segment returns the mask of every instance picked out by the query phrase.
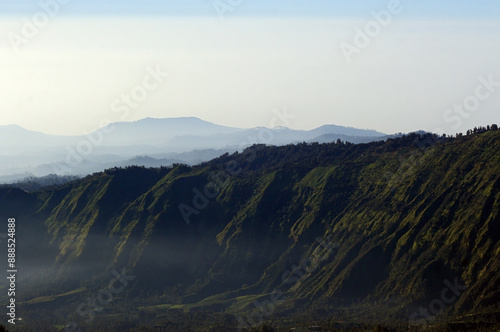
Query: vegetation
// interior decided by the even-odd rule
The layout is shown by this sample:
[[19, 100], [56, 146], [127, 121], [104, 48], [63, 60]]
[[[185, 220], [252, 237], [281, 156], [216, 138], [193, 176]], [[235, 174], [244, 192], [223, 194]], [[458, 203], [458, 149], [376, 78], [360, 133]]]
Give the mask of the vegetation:
[[[75, 321], [82, 331], [233, 331], [238, 328], [249, 331], [287, 331], [291, 328], [319, 325], [325, 330], [392, 331], [422, 330], [447, 331], [498, 330], [500, 317], [500, 132], [495, 125], [453, 137], [417, 133], [385, 141], [362, 144], [340, 142], [325, 144], [305, 143], [280, 147], [256, 145], [240, 153], [228, 154], [194, 167], [178, 164], [171, 168], [150, 169], [137, 167], [111, 169], [67, 184], [30, 193], [11, 188], [0, 189], [0, 212], [17, 217], [19, 229], [30, 229], [19, 234], [19, 262], [38, 262], [40, 269], [24, 276], [24, 289], [18, 298], [23, 320], [14, 331], [58, 330]], [[110, 293], [118, 270], [131, 277], [120, 292]], [[94, 298], [94, 307], [80, 306]]]
[[8, 188], [11, 187], [18, 188], [27, 191], [36, 191], [42, 188], [53, 187], [68, 183], [69, 182], [78, 180], [81, 177], [75, 176], [71, 176], [67, 175], [65, 176], [61, 176], [54, 174], [43, 176], [43, 177], [28, 176], [21, 180], [17, 180], [16, 182], [7, 184], [0, 185], [0, 187]]

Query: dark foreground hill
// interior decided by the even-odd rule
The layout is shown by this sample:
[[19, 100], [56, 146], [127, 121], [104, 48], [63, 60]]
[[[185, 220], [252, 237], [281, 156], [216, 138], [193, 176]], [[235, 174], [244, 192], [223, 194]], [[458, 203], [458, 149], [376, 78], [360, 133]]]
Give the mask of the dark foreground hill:
[[[147, 169], [143, 168], [111, 169], [62, 186], [32, 193], [6, 188], [0, 190], [0, 213], [3, 219], [16, 217], [18, 267], [17, 318], [16, 331], [77, 331], [233, 331], [267, 324], [282, 329], [316, 323], [330, 329], [375, 324], [422, 327], [448, 323], [452, 330], [493, 327], [500, 313], [500, 130], [454, 138], [414, 134], [398, 139], [366, 144], [303, 144], [278, 147], [254, 146], [239, 154], [225, 155], [195, 167], [176, 165], [172, 168]], [[7, 303], [7, 284], [2, 284], [3, 303]]]

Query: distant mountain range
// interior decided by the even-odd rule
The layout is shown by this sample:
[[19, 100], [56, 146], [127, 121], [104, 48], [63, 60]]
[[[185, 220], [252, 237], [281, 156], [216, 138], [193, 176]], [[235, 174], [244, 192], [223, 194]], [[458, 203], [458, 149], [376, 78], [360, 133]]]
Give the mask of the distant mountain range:
[[302, 142], [329, 142], [339, 140], [360, 143], [382, 140], [392, 137], [376, 131], [352, 128], [333, 125], [325, 125], [309, 131], [288, 129], [284, 127], [270, 128], [261, 127], [248, 129], [227, 127], [208, 122], [195, 117], [181, 117], [160, 119], [148, 118], [133, 122], [119, 122], [110, 124], [87, 135], [79, 136], [59, 136], [30, 131], [16, 125], [0, 126], [0, 156], [2, 160], [0, 167], [0, 183], [18, 179], [28, 176], [44, 176], [49, 174], [68, 175], [85, 175], [112, 167], [134, 165], [150, 167], [166, 166], [176, 163], [195, 164], [212, 159], [224, 153], [239, 151], [254, 144], [281, 145]]

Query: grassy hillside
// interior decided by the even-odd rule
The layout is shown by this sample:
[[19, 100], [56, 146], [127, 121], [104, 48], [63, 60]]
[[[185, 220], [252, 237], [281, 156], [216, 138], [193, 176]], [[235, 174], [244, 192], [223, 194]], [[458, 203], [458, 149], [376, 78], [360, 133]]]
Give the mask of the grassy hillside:
[[[266, 322], [284, 327], [307, 318], [325, 322], [430, 325], [445, 321], [491, 321], [498, 318], [500, 295], [500, 214], [500, 131], [487, 131], [483, 133], [453, 138], [414, 134], [401, 138], [366, 144], [303, 144], [278, 147], [253, 146], [242, 153], [226, 155], [194, 167], [176, 165], [172, 168], [150, 169], [139, 168], [113, 169], [59, 187], [28, 193], [18, 189], [0, 189], [0, 213], [18, 218], [20, 248], [19, 257], [30, 264], [38, 263], [39, 269], [25, 275], [26, 288], [19, 294], [26, 329], [40, 317], [54, 325], [64, 325], [69, 318], [94, 331], [112, 321], [124, 321], [122, 314], [133, 312], [138, 315], [129, 324], [153, 329], [155, 325], [170, 326], [171, 331], [189, 329], [167, 325], [186, 314], [194, 316], [210, 313], [202, 321], [225, 326], [248, 328]], [[135, 278], [103, 310], [94, 312], [89, 323], [77, 309], [82, 300], [107, 286], [115, 271], [124, 271]], [[48, 310], [55, 315], [43, 315]]]

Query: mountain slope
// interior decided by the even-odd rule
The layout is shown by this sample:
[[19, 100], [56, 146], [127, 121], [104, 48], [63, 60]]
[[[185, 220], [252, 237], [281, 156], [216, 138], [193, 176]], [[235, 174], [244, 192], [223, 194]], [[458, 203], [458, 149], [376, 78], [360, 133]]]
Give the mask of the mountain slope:
[[[428, 135], [415, 135], [367, 144], [303, 144], [280, 147], [253, 146], [242, 153], [228, 154], [195, 167], [179, 165], [173, 168], [151, 169], [113, 169], [58, 188], [30, 194], [11, 189], [0, 189], [0, 213], [18, 217], [20, 230], [27, 222], [42, 235], [39, 252], [20, 251], [20, 259], [31, 255], [30, 262], [37, 260], [50, 267], [51, 283], [44, 279], [45, 288], [28, 287], [22, 294], [23, 301], [50, 294], [59, 294], [85, 287], [97, 291], [109, 280], [110, 270], [124, 268], [137, 278], [126, 292], [131, 305], [147, 313], [159, 313], [169, 307], [192, 311], [209, 309], [233, 314], [246, 325], [253, 325], [251, 317], [271, 320], [279, 315], [293, 316], [306, 310], [320, 317], [356, 321], [433, 321], [419, 314], [419, 308], [429, 308], [450, 284], [457, 284], [441, 311], [453, 316], [498, 308], [500, 281], [497, 273], [500, 269], [500, 131], [488, 131], [481, 134], [449, 139]], [[73, 296], [57, 305], [51, 302], [45, 307], [72, 315], [81, 298]], [[19, 233], [20, 241], [30, 248], [35, 239]], [[114, 310], [121, 313], [127, 306], [117, 303]], [[36, 277], [27, 278], [27, 283], [40, 284]], [[44, 303], [35, 308], [43, 311]]]

